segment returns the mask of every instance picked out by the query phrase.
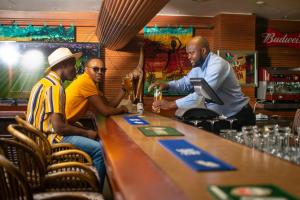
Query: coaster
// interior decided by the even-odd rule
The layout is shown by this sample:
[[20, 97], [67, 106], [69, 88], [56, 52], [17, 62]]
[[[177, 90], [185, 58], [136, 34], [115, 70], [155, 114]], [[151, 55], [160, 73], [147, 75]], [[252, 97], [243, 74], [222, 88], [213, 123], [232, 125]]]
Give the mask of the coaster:
[[215, 199], [220, 200], [257, 200], [255, 199], [262, 200], [294, 200], [299, 199], [283, 190], [277, 186], [273, 185], [269, 184], [271, 185], [244, 185], [226, 186], [222, 186], [212, 185], [208, 187], [209, 192], [210, 192]]
[[170, 127], [158, 126], [143, 126], [145, 127], [141, 127], [137, 128], [146, 136], [150, 136], [148, 137], [155, 136], [181, 136], [185, 135], [175, 129]]
[[215, 157], [211, 155], [205, 151], [190, 143], [185, 140], [159, 140], [160, 144], [182, 161], [194, 170], [199, 171], [218, 171], [235, 170], [235, 167], [233, 167]]
[[136, 115], [132, 115], [134, 116], [124, 116], [124, 118], [129, 124], [134, 125], [148, 125], [149, 123], [143, 119]]

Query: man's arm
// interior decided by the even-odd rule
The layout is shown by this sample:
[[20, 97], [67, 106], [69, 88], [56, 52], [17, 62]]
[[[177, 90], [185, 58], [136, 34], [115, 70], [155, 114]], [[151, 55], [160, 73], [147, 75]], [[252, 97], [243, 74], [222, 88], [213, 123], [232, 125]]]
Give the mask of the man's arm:
[[191, 84], [189, 79], [192, 77], [196, 77], [193, 70], [191, 71], [190, 71], [188, 75], [185, 76], [178, 80], [169, 81], [168, 83], [156, 82], [152, 83], [148, 88], [149, 93], [154, 87], [159, 87], [160, 91], [161, 90], [167, 89], [168, 91], [175, 92], [191, 92], [193, 91], [193, 87]]
[[83, 129], [70, 125], [66, 123], [64, 118], [62, 114], [58, 113], [51, 113], [50, 116], [54, 131], [60, 134], [65, 136], [72, 135], [76, 135], [86, 137], [93, 139], [96, 139], [97, 137], [98, 136], [96, 131], [91, 130], [87, 130]]
[[118, 106], [121, 101], [125, 95], [126, 93], [126, 91], [122, 89], [121, 90], [116, 97], [115, 97], [109, 101], [103, 96], [103, 98], [105, 98], [108, 103], [109, 106], [114, 107]]
[[178, 108], [176, 104], [176, 101], [175, 101], [159, 100], [158, 101], [154, 101], [152, 105], [152, 109], [155, 113], [156, 112], [160, 109], [167, 110], [173, 109], [177, 109]]
[[109, 105], [106, 105], [103, 101], [101, 97], [97, 95], [92, 96], [88, 97], [88, 101], [90, 105], [91, 105], [96, 109], [98, 113], [100, 113], [105, 116], [113, 115], [118, 114], [120, 114], [128, 112], [128, 109], [124, 106], [118, 107], [120, 108], [115, 108]]
[[190, 74], [192, 73], [190, 73], [186, 76], [185, 76], [178, 80], [175, 80], [168, 82], [168, 91], [175, 92], [191, 92], [193, 91], [193, 87], [190, 82], [190, 77], [191, 79]]
[[167, 110], [171, 109], [184, 108], [188, 108], [199, 105], [200, 101], [202, 101], [202, 97], [198, 95], [194, 92], [195, 93], [190, 94], [175, 101], [158, 100], [153, 102], [152, 107], [153, 111], [155, 111], [159, 109]]

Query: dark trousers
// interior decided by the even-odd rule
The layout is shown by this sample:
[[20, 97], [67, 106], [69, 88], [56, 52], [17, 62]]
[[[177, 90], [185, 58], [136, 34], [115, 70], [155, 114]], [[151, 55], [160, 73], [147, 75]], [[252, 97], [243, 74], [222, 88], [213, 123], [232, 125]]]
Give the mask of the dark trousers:
[[229, 118], [233, 118], [237, 119], [237, 129], [240, 131], [243, 125], [244, 126], [254, 125], [256, 124], [256, 120], [255, 113], [253, 113], [253, 111], [252, 107], [248, 104], [242, 108], [237, 114]]

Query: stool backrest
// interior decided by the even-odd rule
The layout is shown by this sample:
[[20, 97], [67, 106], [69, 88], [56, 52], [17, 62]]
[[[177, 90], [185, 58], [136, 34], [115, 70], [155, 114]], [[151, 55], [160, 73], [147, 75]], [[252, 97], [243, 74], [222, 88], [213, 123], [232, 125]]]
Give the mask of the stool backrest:
[[30, 186], [33, 191], [39, 190], [43, 188], [43, 182], [46, 171], [46, 164], [39, 153], [30, 148], [26, 145], [14, 140], [11, 140], [0, 138], [0, 154], [2, 154], [3, 155], [13, 163], [15, 167], [17, 167], [22, 174], [24, 174]]
[[47, 156], [51, 155], [52, 151], [51, 149], [51, 145], [47, 139], [47, 135], [35, 127], [27, 121], [21, 117], [17, 115], [16, 115], [15, 119], [20, 126], [24, 127], [27, 131], [27, 136], [34, 140], [44, 152]]
[[6, 158], [2, 155], [0, 155], [0, 177], [2, 177], [0, 180], [0, 186], [1, 196], [7, 198], [5, 199], [9, 199], [16, 200], [14, 199], [22, 200], [20, 199], [32, 200], [32, 196], [31, 191], [26, 179], [22, 173]]
[[21, 125], [15, 124], [10, 124], [7, 128], [8, 132], [12, 135], [14, 139], [26, 145], [31, 148], [39, 154], [41, 154], [42, 158], [46, 160], [47, 163], [51, 158], [51, 147], [48, 141], [42, 134], [27, 128]]

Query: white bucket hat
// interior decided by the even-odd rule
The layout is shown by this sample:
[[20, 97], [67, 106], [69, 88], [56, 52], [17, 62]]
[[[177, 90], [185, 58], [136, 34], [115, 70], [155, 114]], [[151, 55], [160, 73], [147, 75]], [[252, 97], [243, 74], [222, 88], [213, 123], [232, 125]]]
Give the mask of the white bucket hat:
[[59, 48], [54, 51], [48, 56], [48, 60], [49, 66], [45, 71], [46, 75], [50, 71], [52, 67], [61, 62], [73, 57], [74, 58], [77, 60], [78, 59], [82, 56], [82, 52], [75, 53], [73, 54], [68, 48], [62, 47], [60, 48]]

